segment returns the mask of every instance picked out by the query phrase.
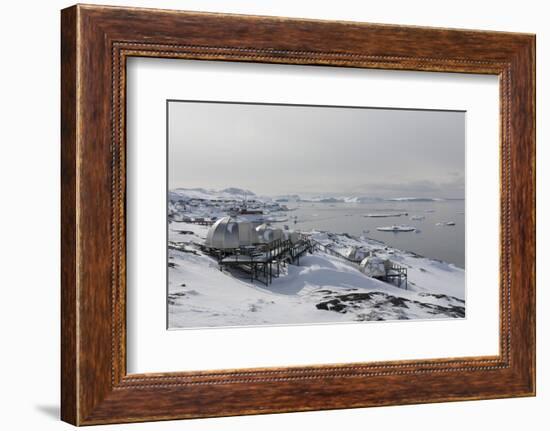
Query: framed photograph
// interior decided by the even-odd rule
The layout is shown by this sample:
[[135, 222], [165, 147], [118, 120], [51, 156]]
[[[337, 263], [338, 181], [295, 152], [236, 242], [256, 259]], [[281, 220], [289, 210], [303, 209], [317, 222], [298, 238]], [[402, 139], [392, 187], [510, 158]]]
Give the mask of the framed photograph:
[[62, 10], [62, 347], [62, 420], [83, 425], [528, 396], [535, 395], [535, 35], [81, 5]]
[[168, 217], [168, 328], [226, 327], [459, 318], [466, 318], [465, 245], [465, 111], [280, 104], [168, 100]]

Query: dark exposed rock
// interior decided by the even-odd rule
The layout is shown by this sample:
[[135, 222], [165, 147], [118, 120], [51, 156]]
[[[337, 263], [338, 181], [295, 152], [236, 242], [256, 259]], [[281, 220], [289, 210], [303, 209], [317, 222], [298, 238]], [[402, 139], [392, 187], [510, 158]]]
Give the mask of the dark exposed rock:
[[[325, 297], [330, 299], [316, 304], [317, 309], [342, 313], [342, 314], [353, 311], [358, 312], [357, 319], [361, 321], [384, 320], [393, 319], [404, 320], [411, 319], [404, 310], [413, 306], [424, 309], [428, 313], [432, 315], [439, 316], [458, 318], [465, 316], [465, 308], [461, 306], [450, 305], [446, 306], [422, 302], [392, 295], [382, 292], [364, 292], [362, 293], [351, 293]], [[438, 299], [445, 299], [446, 295], [437, 295]], [[446, 297], [452, 300], [459, 300], [453, 297]], [[326, 290], [322, 293], [328, 293], [331, 291]]]
[[316, 305], [316, 309], [321, 309], [329, 311], [334, 311], [338, 312], [345, 313], [347, 312], [346, 308], [348, 307], [337, 299], [333, 299], [333, 300], [320, 303]]
[[421, 292], [420, 294], [419, 292], [419, 296], [426, 297], [433, 297], [437, 299], [452, 300], [462, 303], [465, 303], [465, 301], [456, 297], [450, 295], [442, 294], [429, 293], [425, 292]]
[[326, 294], [333, 294], [334, 292], [334, 291], [327, 289], [318, 289], [320, 290], [316, 290], [315, 293]]
[[388, 299], [389, 302], [394, 306], [398, 307], [409, 308], [406, 303], [411, 301], [405, 299], [401, 297], [389, 296]]
[[180, 298], [187, 296], [185, 292], [175, 292], [173, 293], [168, 294], [168, 298], [167, 301], [169, 305], [177, 305], [177, 299]]

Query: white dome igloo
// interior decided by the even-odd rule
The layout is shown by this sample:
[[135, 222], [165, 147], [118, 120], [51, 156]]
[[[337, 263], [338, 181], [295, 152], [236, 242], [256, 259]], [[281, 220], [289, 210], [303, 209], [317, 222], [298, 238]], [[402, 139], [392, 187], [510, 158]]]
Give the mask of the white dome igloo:
[[205, 245], [208, 247], [220, 249], [231, 249], [238, 248], [240, 244], [239, 239], [239, 227], [237, 221], [228, 216], [216, 221], [210, 228], [205, 241]]

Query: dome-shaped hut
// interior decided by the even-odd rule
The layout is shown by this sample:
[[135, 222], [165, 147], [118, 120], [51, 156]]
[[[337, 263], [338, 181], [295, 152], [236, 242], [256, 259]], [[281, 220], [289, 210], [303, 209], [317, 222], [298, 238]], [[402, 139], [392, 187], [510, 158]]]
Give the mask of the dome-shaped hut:
[[283, 231], [279, 228], [274, 228], [264, 223], [256, 227], [255, 230], [257, 237], [257, 242], [261, 244], [265, 244], [270, 243], [274, 241], [283, 239]]
[[256, 244], [263, 244], [272, 242], [283, 237], [282, 229], [274, 228], [266, 224], [258, 226], [255, 222], [245, 218], [226, 216], [216, 221], [209, 229], [205, 242], [206, 247], [218, 249], [222, 250], [233, 249], [245, 246], [250, 246]]
[[242, 246], [249, 246], [256, 243], [257, 236], [255, 231], [253, 227], [253, 223], [248, 220], [244, 219], [244, 220], [239, 219], [237, 225], [238, 223], [238, 227], [239, 245]]
[[359, 247], [353, 246], [345, 253], [345, 256], [349, 259], [356, 262], [360, 262], [363, 261], [368, 254], [368, 252], [363, 249]]
[[283, 238], [286, 240], [290, 240], [291, 243], [294, 244], [298, 243], [300, 239], [300, 235], [299, 233], [295, 231], [294, 231], [287, 230], [283, 231]]
[[205, 244], [207, 247], [219, 249], [233, 249], [238, 248], [240, 244], [239, 237], [239, 225], [237, 221], [231, 217], [227, 216], [219, 219], [210, 228], [206, 236]]
[[390, 262], [388, 260], [375, 256], [371, 255], [362, 260], [360, 264], [362, 270], [367, 276], [375, 278], [384, 277], [386, 276], [386, 262]]

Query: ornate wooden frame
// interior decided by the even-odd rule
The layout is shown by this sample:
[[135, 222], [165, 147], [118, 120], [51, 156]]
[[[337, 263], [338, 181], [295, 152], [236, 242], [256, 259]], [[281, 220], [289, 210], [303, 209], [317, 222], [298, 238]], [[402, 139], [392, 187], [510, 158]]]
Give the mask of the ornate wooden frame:
[[[77, 5], [62, 11], [61, 43], [62, 49], [62, 150], [62, 342], [61, 419], [77, 425], [374, 406], [535, 395], [535, 35], [414, 27], [110, 7]], [[351, 67], [492, 74], [500, 76], [501, 136], [501, 206], [500, 355], [493, 357], [446, 358], [435, 360], [344, 364], [321, 366], [127, 375], [125, 355], [125, 66], [128, 56], [136, 56]]]

